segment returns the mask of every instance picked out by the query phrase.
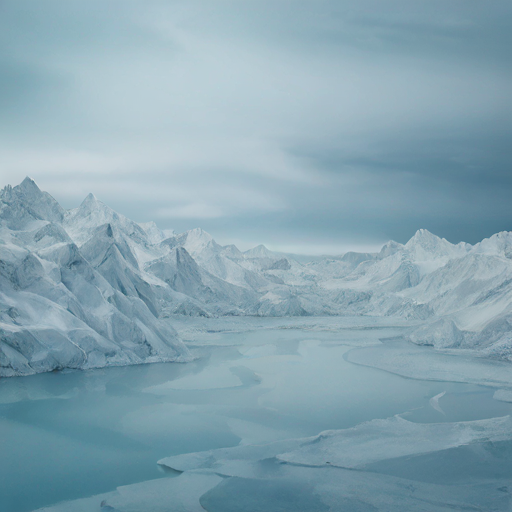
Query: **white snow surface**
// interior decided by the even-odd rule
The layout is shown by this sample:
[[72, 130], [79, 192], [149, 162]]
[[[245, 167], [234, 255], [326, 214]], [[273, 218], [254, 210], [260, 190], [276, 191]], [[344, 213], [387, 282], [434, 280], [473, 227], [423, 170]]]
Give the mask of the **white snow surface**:
[[[424, 454], [475, 443], [507, 441], [512, 440], [512, 418], [508, 416], [472, 421], [448, 423], [416, 423], [408, 421], [399, 415], [389, 418], [372, 420], [347, 429], [326, 431], [310, 438], [286, 439], [268, 443], [246, 445], [172, 456], [159, 460], [160, 464], [178, 471], [188, 471], [213, 469], [219, 474], [224, 474], [219, 468], [219, 461], [241, 461], [260, 460], [275, 457], [282, 462], [313, 467], [336, 467], [350, 469], [362, 469], [369, 464], [405, 456]], [[234, 476], [228, 472], [226, 476]]]
[[473, 246], [465, 243], [453, 244], [421, 228], [406, 244], [389, 241], [378, 254], [356, 253], [307, 260], [273, 252], [261, 245], [243, 253], [235, 245], [221, 246], [200, 227], [180, 234], [159, 229], [154, 223], [139, 224], [118, 213], [89, 194], [78, 208], [66, 211], [47, 193], [41, 191], [29, 177], [18, 186], [6, 186], [0, 193], [0, 376], [21, 375], [67, 367], [84, 368], [167, 360], [186, 360], [189, 353], [170, 324], [180, 316], [208, 317], [223, 316], [294, 316], [365, 315], [398, 317], [420, 326], [407, 335], [410, 342], [440, 349], [458, 349], [495, 359], [512, 360], [512, 232], [501, 232]]
[[431, 423], [425, 424], [410, 422], [399, 416], [382, 420], [376, 419], [345, 430], [326, 431], [301, 444], [301, 446], [293, 451], [278, 455], [278, 459], [285, 462], [313, 466], [324, 466], [328, 465], [352, 469], [362, 468], [368, 464], [394, 458], [438, 451], [478, 442], [494, 442], [510, 440], [512, 436], [512, 418], [508, 416], [484, 420], [450, 423]]
[[496, 400], [507, 402], [512, 402], [512, 389], [499, 389], [495, 391], [493, 398]]

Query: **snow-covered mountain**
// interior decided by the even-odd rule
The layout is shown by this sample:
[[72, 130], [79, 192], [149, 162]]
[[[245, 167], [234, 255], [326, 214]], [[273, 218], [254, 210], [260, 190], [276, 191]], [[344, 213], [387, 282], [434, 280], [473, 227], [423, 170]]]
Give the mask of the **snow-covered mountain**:
[[90, 196], [75, 210], [66, 213], [49, 194], [40, 191], [35, 183], [27, 178], [19, 186], [3, 188], [0, 195], [0, 376], [21, 375], [63, 368], [87, 368], [157, 361], [188, 360], [188, 352], [172, 327], [158, 318], [158, 298], [154, 294], [154, 286], [144, 279], [127, 240], [132, 235], [141, 245], [148, 238], [142, 229], [127, 219], [116, 214]]
[[476, 348], [483, 354], [512, 360], [512, 232], [499, 233], [473, 246], [463, 243], [455, 245], [421, 228], [405, 245], [390, 240], [379, 253], [349, 253], [336, 257], [304, 259], [272, 252], [262, 245], [243, 253], [234, 245], [221, 246], [206, 232], [198, 228], [180, 234], [161, 230], [153, 223], [139, 224], [114, 211], [90, 194], [77, 209], [66, 211], [47, 193], [42, 191], [27, 177], [18, 187], [6, 186], [0, 193], [0, 375], [18, 375], [66, 367], [83, 368], [164, 360], [186, 360], [189, 354], [171, 326], [173, 315], [206, 316], [233, 315], [283, 316], [302, 315], [382, 315], [407, 317], [422, 325], [410, 334], [410, 341], [442, 348]]

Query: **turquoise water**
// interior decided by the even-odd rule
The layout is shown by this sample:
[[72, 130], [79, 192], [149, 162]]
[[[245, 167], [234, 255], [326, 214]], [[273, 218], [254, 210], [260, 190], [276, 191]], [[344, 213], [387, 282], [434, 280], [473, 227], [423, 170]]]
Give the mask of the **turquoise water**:
[[[346, 362], [343, 357], [348, 349], [400, 333], [400, 328], [351, 329], [334, 331], [309, 331], [291, 328], [279, 329], [271, 321], [266, 329], [227, 333], [201, 333], [188, 337], [188, 343], [199, 359], [187, 364], [159, 364], [48, 374], [0, 380], [0, 511], [25, 512], [50, 504], [113, 490], [117, 486], [157, 478], [170, 478], [175, 474], [163, 470], [156, 462], [165, 456], [236, 445], [241, 442], [264, 441], [313, 435], [323, 430], [347, 428], [363, 421], [405, 413], [408, 420], [423, 422], [460, 421], [506, 415], [512, 413], [512, 404], [492, 400], [493, 389], [473, 385], [405, 379], [396, 375]], [[418, 478], [437, 463], [426, 456], [415, 465]], [[375, 467], [373, 471], [398, 475], [411, 470], [397, 463], [395, 467]], [[478, 459], [478, 455], [463, 449], [454, 450], [458, 461]], [[432, 407], [429, 399], [443, 392], [444, 396], [439, 401], [440, 411]]]

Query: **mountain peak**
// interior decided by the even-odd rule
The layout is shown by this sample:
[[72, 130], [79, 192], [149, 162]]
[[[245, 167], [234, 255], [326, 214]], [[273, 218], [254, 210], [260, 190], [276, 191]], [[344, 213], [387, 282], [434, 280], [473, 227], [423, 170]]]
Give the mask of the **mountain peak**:
[[426, 229], [422, 228], [417, 230], [413, 237], [414, 238], [422, 239], [425, 238], [429, 238], [429, 239], [433, 238], [437, 239], [440, 237], [438, 237]]
[[9, 201], [20, 201], [24, 208], [29, 208], [29, 215], [34, 216], [37, 218], [54, 222], [61, 222], [63, 218], [64, 210], [52, 196], [46, 192], [41, 191], [33, 179], [27, 176], [20, 184], [14, 187], [6, 187], [2, 193], [2, 197]]
[[87, 207], [91, 205], [95, 205], [99, 202], [97, 198], [91, 193], [90, 192], [82, 202], [80, 206], [81, 208], [83, 207]]
[[40, 189], [33, 179], [27, 176], [21, 183], [19, 186], [20, 190], [26, 195], [40, 194], [42, 193]]
[[469, 250], [471, 250], [476, 253], [493, 254], [508, 257], [506, 258], [512, 259], [512, 232], [508, 231], [503, 231], [484, 239]]
[[244, 252], [244, 255], [249, 258], [276, 258], [276, 255], [271, 251], [270, 251], [265, 245], [261, 244], [249, 250]]
[[24, 187], [29, 186], [34, 186], [38, 188], [37, 185], [33, 179], [28, 176], [27, 175], [21, 183], [20, 186]]
[[420, 229], [415, 234], [406, 244], [405, 247], [411, 256], [417, 261], [423, 261], [439, 259], [439, 260], [457, 258], [463, 256], [471, 246], [464, 244], [455, 245], [446, 240], [435, 235], [425, 229]]
[[425, 229], [418, 229], [410, 240], [406, 243], [406, 247], [409, 248], [412, 246], [419, 245], [423, 247], [429, 247], [436, 246], [444, 240]]
[[89, 215], [93, 213], [96, 215], [101, 215], [105, 217], [105, 222], [110, 221], [112, 217], [116, 217], [117, 215], [115, 211], [101, 201], [97, 199], [95, 195], [91, 193], [89, 193], [79, 206], [78, 210], [82, 215], [85, 214]]
[[195, 228], [186, 232], [186, 244], [194, 244], [192, 245], [199, 244], [205, 246], [209, 243], [213, 242], [213, 238], [209, 233], [205, 231], [201, 228]]
[[212, 236], [201, 228], [196, 228], [185, 232], [185, 242], [183, 245], [189, 253], [193, 256], [195, 256], [202, 252], [206, 247], [210, 247], [215, 244]]
[[203, 238], [211, 240], [213, 240], [213, 238], [209, 233], [205, 231], [201, 228], [195, 228], [188, 231], [188, 234], [198, 238]]
[[383, 258], [390, 256], [401, 250], [404, 246], [401, 244], [393, 240], [390, 240], [382, 247], [379, 255], [382, 259]]

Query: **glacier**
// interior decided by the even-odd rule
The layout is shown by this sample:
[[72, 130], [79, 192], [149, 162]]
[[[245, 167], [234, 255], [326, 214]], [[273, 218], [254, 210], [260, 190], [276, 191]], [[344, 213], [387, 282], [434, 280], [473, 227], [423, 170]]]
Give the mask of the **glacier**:
[[402, 338], [414, 344], [430, 346], [439, 351], [459, 352], [502, 361], [512, 361], [512, 232], [500, 232], [474, 245], [465, 243], [453, 244], [421, 228], [405, 245], [390, 240], [378, 253], [358, 253], [310, 258], [272, 252], [262, 245], [242, 253], [235, 245], [222, 246], [199, 227], [182, 233], [160, 229], [153, 223], [139, 224], [118, 213], [89, 194], [77, 209], [64, 210], [50, 194], [42, 191], [28, 176], [19, 186], [6, 186], [0, 193], [0, 376], [16, 376], [67, 368], [90, 368], [161, 361], [188, 361], [192, 356], [172, 325], [180, 318], [252, 317], [363, 316], [391, 317], [410, 323]]

